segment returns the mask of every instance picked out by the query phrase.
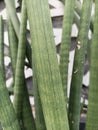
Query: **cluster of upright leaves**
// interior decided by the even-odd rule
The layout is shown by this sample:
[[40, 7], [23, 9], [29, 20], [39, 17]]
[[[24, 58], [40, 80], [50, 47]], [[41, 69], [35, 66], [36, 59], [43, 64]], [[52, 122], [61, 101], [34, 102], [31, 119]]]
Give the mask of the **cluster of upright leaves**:
[[4, 43], [3, 36], [4, 38], [3, 32], [4, 34], [3, 29], [3, 21], [1, 15], [0, 18], [0, 119], [3, 130], [14, 130], [12, 129], [16, 130], [20, 130], [20, 129], [17, 118], [15, 114], [15, 112], [12, 104], [9, 97], [8, 91], [6, 87], [5, 75], [4, 64]]
[[[23, 1], [22, 4], [22, 15], [20, 27], [20, 33], [19, 38], [18, 51], [17, 48], [17, 38], [13, 28], [13, 24], [12, 26], [11, 22], [9, 18], [9, 24], [8, 24], [9, 29], [10, 45], [10, 52], [12, 61], [13, 75], [14, 73], [13, 77], [15, 76], [14, 94], [14, 108], [17, 116], [20, 123], [22, 122], [22, 127], [24, 127], [24, 129], [29, 130], [33, 130], [33, 129], [35, 130], [35, 125], [34, 120], [32, 115], [31, 106], [30, 106], [28, 94], [25, 81], [24, 72], [25, 59], [26, 49], [26, 33], [27, 17], [25, 1]], [[17, 59], [17, 65], [15, 62]], [[15, 53], [16, 52], [18, 53]]]
[[[81, 92], [83, 73], [85, 56], [86, 51], [89, 51], [85, 49], [87, 49], [88, 35], [89, 27], [93, 33], [93, 28], [94, 28], [95, 28], [91, 50], [91, 58], [90, 56], [91, 62], [91, 68], [90, 85], [89, 104], [88, 109], [87, 124], [86, 129], [88, 130], [92, 129], [96, 129], [98, 128], [97, 121], [98, 121], [97, 117], [98, 117], [96, 113], [98, 113], [97, 99], [97, 76], [97, 71], [96, 71], [98, 66], [96, 61], [97, 57], [97, 43], [98, 39], [97, 37], [98, 33], [97, 28], [97, 24], [98, 20], [97, 15], [97, 7], [98, 3], [96, 0], [95, 4], [96, 8], [95, 13], [95, 18], [94, 27], [93, 27], [93, 21], [91, 17], [91, 12], [92, 0], [88, 1], [83, 1], [82, 9], [79, 9], [79, 7], [81, 8], [79, 1], [76, 1], [75, 6], [74, 20], [79, 28], [78, 27], [79, 31], [77, 42], [77, 45], [75, 55], [73, 70], [72, 80], [70, 94], [69, 105], [68, 114], [69, 120], [69, 124], [70, 130], [77, 130], [79, 129], [80, 113], [80, 102]], [[79, 15], [80, 19], [77, 17], [77, 13]], [[66, 38], [66, 34], [65, 32], [65, 36]], [[63, 2], [64, 4], [64, 1], [62, 0]], [[67, 2], [66, 0], [65, 4]], [[67, 59], [66, 57], [65, 59]], [[94, 85], [95, 83], [95, 87]], [[96, 97], [95, 95], [96, 93]], [[62, 54], [62, 51], [61, 52]], [[63, 62], [64, 64], [64, 61]]]
[[[42, 128], [40, 128], [38, 125], [37, 129], [42, 129], [52, 130], [52, 129], [56, 130], [63, 129], [69, 129], [68, 124], [66, 109], [66, 103], [64, 99], [64, 97], [60, 75], [59, 68], [57, 61], [56, 52], [53, 36], [52, 30], [52, 26], [50, 16], [49, 10], [48, 1], [44, 1], [45, 6], [44, 4], [43, 6], [43, 2], [37, 1], [29, 1], [25, 4], [24, 5], [24, 0], [22, 5], [23, 7], [27, 5], [27, 8], [30, 25], [31, 31], [32, 48], [33, 52], [32, 55], [34, 63], [35, 82], [37, 86], [34, 87], [36, 87], [35, 91], [36, 89], [35, 96], [37, 91], [38, 91], [38, 92], [37, 96], [41, 96], [40, 97], [39, 103], [43, 106], [42, 107], [41, 113], [43, 117], [40, 118], [40, 120], [43, 124]], [[17, 37], [19, 40], [18, 48], [16, 44], [15, 46], [19, 49], [15, 51], [19, 54], [13, 56], [13, 52], [11, 50], [12, 60], [14, 56], [14, 60], [12, 62], [13, 69], [15, 78], [14, 95], [14, 106], [15, 112], [19, 122], [22, 121], [23, 125], [28, 122], [24, 113], [28, 111], [24, 108], [29, 103], [24, 102], [25, 98], [23, 98], [27, 92], [24, 87], [25, 87], [24, 70], [25, 51], [27, 47], [25, 42], [26, 42], [25, 36], [26, 32], [26, 16], [25, 18], [26, 12], [24, 11], [22, 12], [22, 16], [23, 20], [21, 24], [19, 24], [19, 20], [18, 20], [16, 15], [14, 2], [12, 0], [12, 3], [5, 0], [6, 6], [8, 10], [8, 14], [10, 18], [9, 17], [11, 23], [9, 23], [11, 27], [13, 26], [15, 30], [16, 36], [14, 34], [14, 38], [17, 43]], [[40, 7], [41, 5], [41, 8], [35, 8], [35, 4]], [[14, 62], [17, 57], [17, 63], [16, 66]], [[34, 15], [35, 20], [33, 23], [32, 19]], [[10, 28], [9, 30], [9, 36], [13, 34], [11, 33], [10, 32]], [[25, 117], [25, 121], [21, 120], [22, 118], [24, 119]], [[10, 41], [13, 40], [10, 36]], [[13, 47], [10, 43], [10, 47], [13, 48]], [[37, 16], [41, 16], [42, 13], [42, 18]], [[41, 118], [44, 120], [42, 121], [41, 120]], [[12, 31], [14, 31], [12, 27]], [[20, 33], [18, 32], [20, 29]], [[32, 129], [36, 129], [32, 127]], [[49, 30], [49, 32], [46, 31]], [[31, 7], [33, 6], [34, 8]], [[41, 24], [42, 26], [39, 25]], [[37, 89], [38, 86], [38, 90]]]
[[[0, 17], [0, 84], [0, 119], [2, 126], [4, 130], [21, 130], [19, 129], [29, 130], [79, 130], [80, 108], [80, 104], [82, 81], [84, 68], [85, 54], [87, 46], [88, 38], [88, 33], [91, 24], [91, 12], [92, 0], [87, 1], [83, 1], [82, 9], [78, 8], [81, 7], [79, 1], [63, 0], [62, 1], [65, 5], [65, 10], [64, 15], [63, 26], [62, 41], [60, 53], [60, 69], [57, 61], [56, 52], [52, 30], [52, 26], [49, 9], [48, 0], [27, 0], [22, 0], [22, 8], [21, 15], [22, 13], [21, 23], [20, 23], [16, 13], [15, 5], [14, 0], [5, 0], [6, 7], [8, 11], [8, 18], [9, 16], [8, 24], [9, 42], [11, 58], [12, 62], [14, 90], [14, 102], [12, 106], [5, 83], [4, 66], [4, 59], [3, 28], [2, 17]], [[91, 66], [91, 79], [90, 87], [89, 102], [87, 124], [86, 129], [89, 130], [95, 129], [94, 130], [98, 129], [97, 120], [98, 116], [95, 114], [98, 113], [97, 97], [97, 86], [96, 88], [97, 80], [97, 67], [98, 67], [96, 59], [97, 49], [97, 40], [98, 31], [95, 28], [93, 39], [92, 45]], [[79, 32], [76, 45], [74, 62], [70, 93], [68, 108], [67, 107], [67, 83], [68, 67], [68, 63], [71, 35], [71, 31], [73, 19], [77, 23], [79, 28]], [[25, 57], [27, 57], [31, 68], [32, 65], [34, 84], [35, 111], [36, 116], [36, 120], [33, 119], [31, 108], [29, 101], [29, 97], [26, 84], [24, 73]], [[30, 27], [31, 40], [31, 44], [28, 43], [26, 36], [26, 32], [27, 16], [29, 21]], [[97, 10], [98, 2], [96, 1], [96, 7], [94, 27], [97, 28], [97, 23], [98, 19], [97, 16], [98, 12]], [[79, 15], [80, 19], [78, 19], [76, 13]], [[96, 93], [96, 97], [92, 95]], [[95, 113], [92, 113], [94, 109]], [[32, 53], [30, 52], [32, 48]]]
[[[8, 14], [12, 22], [12, 24], [14, 28], [17, 38], [19, 39], [19, 35], [20, 23], [16, 13], [15, 2], [14, 0], [9, 0], [11, 1], [5, 0], [4, 0], [6, 5], [7, 11], [8, 9]], [[31, 58], [31, 48], [27, 40], [26, 41], [26, 55], [29, 61], [30, 67], [32, 63]]]
[[[24, 71], [26, 47], [27, 47], [26, 42], [27, 42], [26, 37], [26, 25], [27, 21], [26, 8], [25, 1], [23, 1], [22, 10], [22, 17], [20, 27], [20, 32], [18, 29], [20, 35], [17, 38], [17, 33], [13, 30], [15, 30], [15, 28], [12, 23], [11, 17], [13, 16], [14, 12], [16, 17], [16, 12], [13, 11], [13, 13], [11, 16], [9, 15], [8, 31], [9, 33], [10, 51], [12, 63], [13, 75], [14, 80], [15, 78], [14, 95], [14, 109], [10, 100], [8, 92], [6, 86], [5, 74], [4, 69], [4, 43], [3, 36], [4, 38], [3, 32], [4, 34], [3, 26], [2, 17], [0, 17], [0, 55], [0, 80], [1, 84], [0, 89], [0, 119], [2, 127], [5, 130], [18, 130], [22, 129], [29, 130], [36, 130], [34, 120], [32, 113], [31, 107], [29, 101], [29, 96], [27, 90], [25, 81], [24, 76]], [[13, 3], [10, 3], [9, 1], [9, 5], [12, 4], [14, 4], [14, 0]], [[14, 6], [12, 6], [12, 7], [15, 11]], [[22, 123], [22, 126], [20, 126], [20, 123]], [[19, 39], [19, 45], [17, 44], [18, 42]], [[7, 9], [9, 10], [8, 7], [7, 5]], [[10, 14], [9, 12], [7, 13]], [[17, 60], [17, 65], [16, 63]], [[16, 18], [17, 20], [17, 17]]]

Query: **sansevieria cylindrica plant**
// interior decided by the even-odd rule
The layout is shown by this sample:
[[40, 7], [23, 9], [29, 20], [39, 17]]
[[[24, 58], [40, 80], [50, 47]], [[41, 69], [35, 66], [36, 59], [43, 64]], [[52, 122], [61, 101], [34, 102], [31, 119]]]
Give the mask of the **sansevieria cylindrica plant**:
[[[93, 0], [83, 0], [83, 3], [78, 0], [60, 0], [65, 6], [64, 11], [61, 42], [60, 51], [60, 62], [58, 63], [54, 38], [53, 31], [52, 21], [51, 19], [49, 7], [54, 10], [55, 6], [49, 6], [48, 0], [22, 0], [21, 7], [21, 18], [19, 21], [17, 14], [15, 3], [18, 1], [12, 0], [4, 0], [6, 6], [8, 18], [7, 24], [8, 28], [8, 33], [9, 47], [11, 62], [13, 76], [13, 80], [10, 88], [14, 97], [13, 103], [11, 103], [9, 95], [9, 89], [6, 88], [6, 81], [4, 61], [4, 28], [2, 16], [0, 16], [0, 122], [3, 130], [79, 130], [80, 118], [80, 109], [81, 105], [80, 102], [81, 96], [82, 82], [84, 71], [85, 55], [88, 49], [87, 43], [92, 41], [91, 45], [90, 68], [90, 79], [89, 100], [88, 111], [87, 115], [86, 130], [97, 130], [98, 126], [98, 107], [97, 102], [98, 98], [97, 93], [97, 76], [98, 78], [97, 70], [98, 66], [97, 61], [97, 45], [98, 37], [97, 39], [98, 31], [97, 27], [98, 21], [98, 13], [97, 9], [98, 3], [96, 0], [94, 4], [95, 6], [95, 17], [93, 15], [91, 18], [91, 10]], [[78, 30], [78, 34], [76, 42], [74, 60], [73, 67], [72, 78], [70, 88], [70, 95], [71, 96], [67, 97], [68, 75], [68, 69], [70, 49], [71, 38], [71, 34], [73, 23], [77, 24]], [[25, 76], [24, 69], [29, 67], [32, 71], [33, 87], [33, 91], [31, 95], [29, 95]], [[32, 95], [34, 98], [34, 108], [35, 116], [33, 116], [30, 102], [28, 97]], [[90, 29], [91, 33], [93, 33], [92, 38], [93, 39], [89, 39], [88, 33]], [[27, 35], [28, 31], [30, 33], [29, 42]], [[92, 20], [93, 16], [94, 18], [94, 27]], [[58, 0], [53, 0], [54, 3], [58, 1]]]

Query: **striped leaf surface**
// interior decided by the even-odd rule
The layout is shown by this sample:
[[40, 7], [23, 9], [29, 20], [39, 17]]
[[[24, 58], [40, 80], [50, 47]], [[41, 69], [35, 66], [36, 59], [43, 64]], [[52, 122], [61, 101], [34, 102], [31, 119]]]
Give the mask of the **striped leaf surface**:
[[91, 49], [91, 53], [90, 57], [91, 55], [90, 72], [90, 81], [89, 96], [89, 102], [88, 106], [87, 119], [86, 130], [97, 130], [98, 128], [98, 103], [97, 104], [98, 100], [98, 85], [97, 87], [98, 83], [98, 62], [97, 58], [98, 50], [98, 1], [96, 0], [95, 3], [95, 10], [94, 25], [94, 33], [92, 38]]
[[[20, 30], [20, 24], [19, 20], [17, 16], [15, 5], [15, 1], [13, 0], [7, 1], [9, 0], [5, 0], [6, 7], [10, 18], [13, 26], [16, 33], [17, 38], [19, 39], [19, 35], [20, 33], [19, 34]], [[26, 55], [29, 61], [30, 67], [31, 65], [31, 48], [26, 38]]]
[[66, 101], [67, 97], [67, 82], [68, 76], [67, 78], [68, 74], [68, 66], [69, 58], [69, 54], [71, 39], [71, 34], [73, 19], [74, 14], [74, 10], [75, 0], [71, 1], [73, 0], [66, 0], [64, 15], [63, 25], [62, 40], [60, 50], [60, 69], [62, 80], [63, 87], [65, 98]]
[[3, 45], [4, 47], [3, 38], [3, 23], [1, 15], [0, 18], [0, 120], [3, 130], [20, 130], [20, 129], [17, 118], [16, 117], [14, 109], [9, 97], [9, 95], [6, 87], [5, 80], [4, 75], [5, 77], [4, 73], [5, 75], [4, 66], [4, 49]]
[[24, 93], [24, 66], [25, 60], [26, 44], [26, 28], [27, 22], [26, 7], [24, 2], [23, 0], [22, 9], [22, 15], [21, 19], [20, 32], [19, 42], [17, 56], [17, 61], [16, 65], [15, 78], [14, 94], [14, 105], [15, 111], [19, 120], [20, 118], [21, 120], [22, 112], [23, 99]]
[[63, 92], [62, 83], [60, 75], [59, 68], [57, 60], [56, 53], [55, 45], [53, 37], [52, 26], [51, 22], [49, 9], [48, 2], [47, 0], [28, 0], [27, 2], [26, 0], [27, 6], [28, 16], [30, 24], [32, 45], [32, 50], [33, 68], [36, 75], [36, 76], [38, 87], [40, 97], [43, 111], [44, 116], [47, 130], [69, 130], [67, 116], [66, 105]]
[[80, 21], [80, 27], [78, 36], [77, 41], [75, 53], [73, 69], [71, 85], [70, 94], [68, 116], [69, 116], [69, 120], [70, 130], [79, 130], [80, 113], [80, 103], [81, 95], [82, 81], [84, 70], [85, 53], [87, 48], [88, 36], [89, 28], [90, 24], [91, 14], [92, 0], [88, 0], [90, 1], [83, 1], [82, 10]]

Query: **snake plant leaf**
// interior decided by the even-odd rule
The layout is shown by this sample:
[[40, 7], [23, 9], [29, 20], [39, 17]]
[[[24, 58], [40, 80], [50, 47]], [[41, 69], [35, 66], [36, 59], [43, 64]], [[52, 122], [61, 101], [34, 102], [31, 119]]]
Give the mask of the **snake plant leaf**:
[[8, 30], [9, 42], [9, 46], [10, 52], [11, 62], [13, 74], [13, 79], [15, 76], [14, 73], [15, 75], [16, 63], [17, 55], [18, 45], [18, 41], [15, 31], [11, 22], [10, 18], [8, 18], [7, 22]]
[[[80, 18], [82, 10], [82, 4], [80, 3], [81, 2], [76, 0], [75, 3], [75, 8], [74, 17], [74, 21], [79, 29], [80, 26]], [[90, 20], [90, 28], [93, 33], [93, 15]]]
[[69, 57], [69, 53], [71, 38], [71, 34], [73, 19], [74, 14], [74, 10], [75, 0], [71, 1], [73, 0], [66, 0], [64, 15], [63, 26], [62, 38], [60, 50], [60, 70], [62, 81], [63, 88], [65, 97], [65, 101], [67, 98], [67, 86], [68, 66]]
[[25, 57], [26, 43], [26, 23], [27, 19], [26, 10], [25, 1], [23, 1], [22, 4], [22, 17], [20, 29], [20, 36], [19, 41], [18, 52], [18, 56], [14, 55], [14, 58], [18, 57], [17, 58], [17, 64], [13, 63], [16, 68], [15, 78], [14, 95], [14, 104], [15, 110], [20, 121], [22, 120], [22, 124], [25, 130], [36, 130], [35, 125], [34, 119], [32, 113], [28, 95], [25, 81], [24, 72]]
[[26, 7], [24, 2], [23, 0], [22, 9], [22, 15], [21, 19], [20, 32], [19, 43], [18, 48], [17, 61], [16, 65], [15, 78], [14, 94], [14, 108], [17, 115], [18, 119], [21, 119], [22, 113], [23, 98], [24, 94], [24, 66], [25, 60], [26, 44], [26, 28], [27, 22]]
[[69, 104], [69, 108], [68, 112], [69, 120], [70, 130], [79, 130], [80, 111], [80, 103], [81, 93], [82, 81], [84, 69], [85, 54], [87, 46], [88, 38], [88, 33], [90, 24], [91, 14], [92, 0], [88, 0], [90, 1], [83, 1], [83, 3], [81, 17], [80, 27], [78, 36], [77, 41], [75, 53], [73, 69], [71, 85], [70, 93]]
[[9, 97], [8, 91], [6, 87], [4, 75], [5, 75], [4, 64], [4, 49], [3, 34], [3, 23], [1, 15], [0, 17], [0, 119], [3, 130], [20, 130], [20, 127], [17, 119], [16, 116], [14, 109]]
[[29, 18], [31, 36], [32, 44], [32, 52], [33, 66], [33, 70], [36, 75], [37, 85], [38, 83], [38, 88], [42, 106], [46, 126], [47, 130], [61, 130], [66, 129], [64, 130], [69, 130], [68, 121], [67, 117], [66, 104], [63, 91], [59, 68], [57, 60], [56, 51], [54, 40], [53, 36], [52, 27], [49, 9], [48, 2], [48, 0], [42, 0], [44, 1], [38, 0], [28, 0], [27, 2], [26, 0], [28, 15], [28, 20]]
[[43, 113], [41, 101], [39, 93], [37, 81], [35, 77], [35, 75], [33, 72], [33, 79], [34, 85], [33, 83], [34, 90], [33, 88], [34, 92], [34, 101], [35, 109], [36, 121], [35, 119], [36, 123], [36, 129], [39, 130], [46, 130], [46, 127]]
[[[31, 106], [29, 100], [29, 96], [27, 91], [27, 87], [25, 85], [24, 91], [24, 95], [23, 104], [22, 115], [22, 119], [23, 125], [25, 130], [36, 130], [36, 127], [34, 118], [32, 114], [32, 111]], [[25, 84], [26, 84], [26, 83], [25, 82]]]
[[19, 37], [20, 23], [16, 13], [15, 5], [15, 1], [13, 0], [9, 1], [7, 0], [3, 1], [5, 2], [7, 10], [13, 25], [16, 33], [17, 37]]
[[[18, 41], [14, 28], [10, 19], [8, 15], [7, 20], [7, 25], [8, 31], [8, 35], [9, 39], [8, 37], [9, 43], [10, 55], [11, 59], [12, 71], [15, 71], [16, 66], [16, 62], [15, 64], [17, 57], [18, 43]], [[25, 62], [25, 64], [27, 67], [31, 67], [30, 66], [28, 62]], [[14, 75], [14, 72], [13, 73]], [[14, 77], [14, 76], [13, 75], [13, 77]]]
[[80, 1], [75, 0], [75, 12], [80, 16], [81, 15], [82, 5]]
[[4, 79], [2, 78], [2, 74], [3, 74], [0, 68], [0, 119], [3, 130], [20, 130], [20, 127], [17, 119], [16, 116], [13, 106], [10, 100], [9, 96], [5, 83]]
[[[15, 2], [14, 0], [9, 0], [11, 1], [5, 0], [6, 7], [10, 18], [13, 26], [15, 30], [17, 38], [19, 39], [19, 33], [20, 27], [20, 23], [16, 13]], [[28, 59], [30, 66], [30, 68], [32, 63], [31, 58], [31, 49], [30, 45], [27, 40], [26, 38], [26, 55]]]
[[[1, 70], [3, 70], [4, 72], [4, 28], [2, 16], [0, 16], [0, 64]], [[2, 76], [4, 79], [5, 81], [5, 71], [4, 73]]]
[[98, 122], [97, 124], [98, 118], [98, 102], [97, 104], [98, 100], [98, 85], [97, 87], [98, 83], [98, 63], [97, 59], [98, 49], [97, 51], [98, 47], [98, 1], [95, 1], [95, 10], [94, 25], [94, 33], [92, 37], [91, 49], [90, 68], [90, 82], [89, 95], [89, 99], [88, 99], [89, 101], [88, 106], [87, 117], [86, 130], [97, 130], [98, 128]]

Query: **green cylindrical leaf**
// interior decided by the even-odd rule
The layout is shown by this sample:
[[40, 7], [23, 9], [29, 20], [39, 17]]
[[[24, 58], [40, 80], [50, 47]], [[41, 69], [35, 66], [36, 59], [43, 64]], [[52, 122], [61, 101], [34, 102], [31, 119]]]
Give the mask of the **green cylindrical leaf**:
[[26, 10], [25, 1], [23, 1], [22, 8], [22, 16], [20, 28], [20, 32], [19, 43], [18, 48], [17, 61], [16, 66], [15, 79], [14, 94], [14, 105], [15, 111], [19, 120], [20, 118], [21, 120], [22, 112], [23, 99], [24, 93], [24, 66], [25, 60], [26, 44], [26, 31], [27, 19]]
[[31, 32], [32, 48], [32, 56], [33, 60], [34, 72], [36, 75], [37, 82], [38, 86], [39, 93], [41, 101], [45, 122], [47, 130], [69, 130], [68, 122], [67, 118], [66, 103], [64, 97], [63, 89], [62, 87], [62, 83], [60, 75], [59, 68], [56, 55], [56, 50], [54, 41], [53, 37], [52, 26], [51, 21], [49, 8], [48, 4], [48, 0], [42, 0], [44, 1], [36, 0], [29, 0], [25, 3], [27, 3], [28, 19], [29, 18]]
[[9, 0], [5, 0], [6, 7], [8, 11], [8, 13], [12, 22], [13, 26], [14, 26], [17, 37], [19, 37], [20, 23], [16, 13], [15, 5], [15, 1], [13, 0], [7, 1]]
[[90, 58], [91, 56], [90, 63], [90, 81], [89, 96], [89, 100], [88, 98], [89, 102], [88, 106], [87, 119], [86, 130], [97, 130], [98, 126], [98, 102], [97, 104], [98, 100], [98, 85], [97, 87], [98, 81], [98, 62], [97, 58], [98, 50], [98, 1], [96, 0], [95, 3], [95, 10], [94, 25], [94, 33], [92, 38], [91, 49], [91, 53]]
[[69, 107], [68, 114], [69, 118], [70, 130], [79, 130], [80, 113], [80, 106], [81, 92], [82, 82], [84, 69], [85, 53], [87, 48], [88, 36], [89, 28], [90, 24], [91, 14], [92, 0], [86, 1], [88, 0], [84, 1], [83, 2], [81, 17], [80, 22], [80, 27], [78, 36], [77, 41], [75, 53], [73, 69], [71, 85], [70, 94], [69, 103]]
[[0, 16], [0, 67], [3, 72], [3, 73], [2, 77], [4, 78], [5, 81], [5, 73], [4, 60], [4, 28], [2, 16]]
[[16, 64], [17, 55], [18, 45], [18, 40], [16, 36], [16, 33], [15, 32], [12, 24], [10, 18], [8, 18], [8, 30], [9, 42], [9, 46], [10, 52], [11, 62], [13, 74], [13, 75], [13, 79], [15, 75], [14, 74], [15, 74]]
[[36, 129], [39, 130], [46, 130], [46, 127], [43, 113], [41, 101], [39, 93], [37, 81], [34, 74], [33, 73], [33, 78], [34, 86], [33, 84], [34, 90], [34, 99], [35, 109], [36, 121], [35, 119], [36, 123]]
[[23, 125], [25, 130], [36, 130], [35, 121], [33, 117], [32, 112], [31, 106], [29, 101], [29, 97], [26, 86], [25, 85], [24, 92], [24, 96], [23, 105], [22, 118]]
[[74, 13], [74, 9], [75, 1], [73, 0], [74, 1], [70, 0], [66, 0], [64, 15], [63, 25], [63, 29], [62, 38], [60, 52], [60, 69], [62, 81], [63, 88], [65, 97], [65, 101], [67, 98], [67, 82], [68, 76], [67, 78], [68, 74], [68, 67], [69, 57], [69, 53], [71, 38], [71, 34], [73, 19]]

